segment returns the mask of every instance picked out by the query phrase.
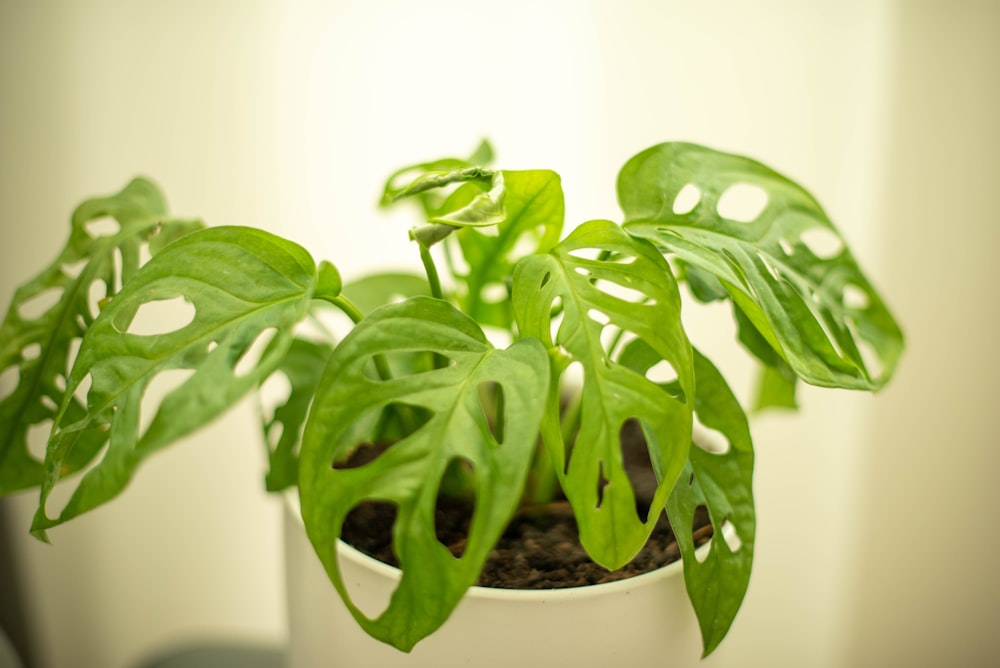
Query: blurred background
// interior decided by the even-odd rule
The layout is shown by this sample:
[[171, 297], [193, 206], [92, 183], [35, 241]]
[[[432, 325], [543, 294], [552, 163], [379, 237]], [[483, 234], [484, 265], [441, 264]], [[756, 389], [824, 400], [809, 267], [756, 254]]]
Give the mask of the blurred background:
[[[993, 474], [1000, 466], [996, 284], [1000, 281], [1000, 4], [992, 0], [843, 0], [837, 3], [759, 2], [523, 1], [492, 3], [387, 0], [152, 2], [0, 0], [0, 298], [53, 259], [67, 232], [70, 212], [83, 198], [117, 191], [136, 173], [154, 177], [167, 193], [173, 213], [217, 224], [253, 224], [296, 240], [351, 275], [378, 268], [419, 265], [403, 221], [374, 213], [381, 181], [397, 166], [437, 156], [468, 154], [483, 136], [492, 138], [504, 168], [552, 168], [562, 173], [570, 224], [598, 217], [618, 218], [613, 179], [626, 158], [654, 143], [678, 138], [751, 155], [800, 181], [817, 194], [905, 328], [909, 347], [894, 383], [877, 396], [803, 389], [800, 415], [767, 414], [755, 422], [759, 535], [751, 590], [729, 637], [705, 666], [984, 666], [1000, 664], [998, 546], [991, 518], [1000, 500]], [[279, 646], [286, 636], [279, 501], [263, 493], [264, 458], [252, 405], [244, 404], [207, 430], [153, 458], [119, 500], [51, 533], [51, 547], [27, 536], [35, 494], [0, 499], [0, 611], [30, 668], [129, 668], [149, 656], [181, 644], [217, 639]], [[744, 395], [750, 384], [749, 366], [731, 348], [732, 328], [712, 312], [691, 317], [692, 338], [705, 339]]]

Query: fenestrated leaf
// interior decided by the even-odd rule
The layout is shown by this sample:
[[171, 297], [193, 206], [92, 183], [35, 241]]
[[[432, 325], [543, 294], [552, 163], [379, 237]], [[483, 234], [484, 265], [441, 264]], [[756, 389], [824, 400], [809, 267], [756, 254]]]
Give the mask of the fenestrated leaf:
[[[632, 238], [609, 221], [592, 221], [581, 226], [548, 254], [527, 256], [515, 267], [513, 301], [520, 334], [537, 338], [549, 344], [559, 373], [576, 361], [582, 365], [581, 422], [573, 443], [564, 442], [559, 423], [559, 388], [552, 385], [542, 434], [563, 488], [574, 508], [583, 544], [592, 558], [611, 570], [626, 564], [645, 543], [672, 487], [687, 458], [692, 424], [692, 406], [683, 398], [695, 396], [690, 344], [681, 325], [679, 293], [668, 264], [652, 245]], [[637, 515], [635, 495], [624, 468], [619, 436], [624, 422], [633, 417], [641, 422], [660, 485], [646, 519]], [[640, 338], [675, 370], [679, 392], [677, 396], [614, 359], [601, 337], [606, 325]], [[551, 321], [556, 305], [563, 318], [553, 339]], [[608, 260], [580, 258], [583, 251], [607, 253]], [[615, 295], [626, 289], [634, 302]]]
[[[117, 194], [85, 201], [73, 212], [69, 240], [54, 262], [16, 290], [0, 330], [0, 374], [16, 367], [19, 381], [13, 391], [0, 399], [0, 495], [40, 484], [45, 476], [45, 466], [29, 453], [27, 435], [32, 428], [51, 422], [66, 397], [66, 419], [80, 420], [85, 412], [82, 402], [65, 393], [65, 380], [71, 364], [70, 352], [97, 315], [89, 300], [93, 289], [106, 298], [114, 295], [118, 285], [132, 276], [142, 262], [141, 248], [148, 243], [149, 253], [154, 255], [172, 241], [202, 226], [198, 221], [169, 219], [161, 191], [149, 180], [135, 179]], [[81, 439], [63, 463], [63, 474], [78, 470], [93, 458], [107, 439], [107, 433], [94, 432]], [[101, 235], [101, 228], [90, 224], [109, 217], [118, 224]], [[39, 301], [48, 305], [40, 314], [30, 313]]]
[[[800, 186], [754, 160], [686, 143], [665, 143], [638, 154], [623, 167], [618, 180], [618, 198], [627, 219], [625, 227], [629, 234], [650, 240], [688, 264], [714, 275], [764, 338], [803, 380], [815, 385], [877, 390], [892, 376], [903, 346], [902, 333], [881, 299], [857, 265], [842, 238], [814, 198]], [[699, 198], [693, 207], [681, 204], [684, 187], [695, 188]], [[739, 208], [742, 195], [761, 201]]]
[[298, 479], [298, 461], [302, 432], [311, 403], [324, 369], [333, 351], [332, 344], [295, 337], [274, 373], [281, 373], [287, 378], [290, 390], [287, 400], [275, 407], [271, 419], [262, 419], [262, 427], [268, 451], [268, 472], [265, 480], [266, 490], [273, 492], [281, 491], [296, 484]]
[[[375, 311], [347, 336], [334, 353], [318, 389], [304, 435], [300, 469], [302, 512], [308, 535], [329, 576], [362, 627], [373, 636], [406, 651], [443, 623], [468, 588], [474, 583], [487, 556], [510, 519], [521, 496], [536, 440], [548, 385], [548, 359], [539, 341], [523, 339], [505, 350], [494, 350], [476, 323], [443, 301], [419, 297]], [[335, 545], [348, 511], [367, 499], [395, 503], [398, 515], [393, 530], [393, 546], [404, 574], [386, 610], [371, 620], [352, 603], [341, 577]], [[475, 483], [475, 509], [465, 548], [459, 559], [435, 538], [434, 510], [443, 475], [456, 459], [471, 466]], [[356, 469], [332, 467], [374, 434], [383, 411], [400, 406], [429, 417], [373, 461]], [[365, 370], [376, 355], [429, 354], [448, 359], [448, 363], [418, 374], [377, 381]], [[498, 442], [486, 421], [479, 396], [482, 383], [499, 383], [505, 398], [502, 442]]]
[[[739, 403], [721, 375], [709, 360], [695, 350], [694, 366], [696, 377], [695, 413], [702, 425], [721, 434], [729, 444], [726, 452], [710, 452], [697, 446], [691, 448], [690, 460], [671, 493], [666, 508], [682, 554], [686, 587], [696, 613], [703, 638], [704, 656], [710, 654], [726, 635], [745, 596], [752, 566], [756, 526], [752, 487], [753, 447], [746, 418]], [[696, 509], [701, 506], [707, 507], [714, 532], [709, 551], [702, 562], [695, 555], [696, 547], [690, 532]]]
[[[306, 314], [318, 277], [312, 258], [297, 245], [261, 231], [248, 228], [220, 227], [194, 232], [167, 246], [128, 281], [88, 329], [67, 382], [66, 399], [59, 408], [46, 456], [47, 475], [42, 487], [41, 503], [31, 529], [42, 537], [44, 530], [93, 508], [120, 493], [143, 458], [209, 422], [254, 387], [277, 366], [292, 340], [292, 327]], [[79, 480], [68, 502], [55, 520], [46, 513], [46, 501], [67, 460], [81, 441], [107, 431], [111, 438], [103, 457]], [[131, 333], [134, 317], [144, 304], [181, 297], [195, 307], [194, 319], [172, 331], [153, 334]], [[173, 369], [193, 370], [182, 384], [166, 394], [144, 432], [139, 430], [144, 391], [159, 373]], [[88, 377], [87, 416], [77, 420], [70, 414], [71, 398]], [[242, 359], [253, 344], [271, 329], [274, 337], [259, 361]]]
[[[546, 170], [502, 171], [506, 184], [505, 217], [491, 234], [485, 234], [477, 230], [462, 230], [455, 236], [469, 272], [459, 276], [465, 287], [459, 298], [463, 310], [482, 324], [509, 328], [514, 318], [507, 293], [509, 289], [507, 282], [517, 261], [528, 254], [548, 251], [559, 241], [564, 221], [564, 201], [560, 177], [554, 172]], [[467, 200], [474, 199], [474, 188], [463, 188], [456, 192], [444, 205], [446, 209], [460, 206]]]

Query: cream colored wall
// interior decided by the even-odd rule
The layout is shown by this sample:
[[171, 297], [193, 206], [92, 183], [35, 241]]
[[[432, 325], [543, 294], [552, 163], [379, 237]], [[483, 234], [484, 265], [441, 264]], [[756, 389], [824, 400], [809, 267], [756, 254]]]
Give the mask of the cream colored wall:
[[[975, 215], [937, 225], [912, 192], [945, 204], [913, 138], [929, 133], [926, 151], [972, 169], [995, 168], [996, 134], [977, 85], [995, 78], [996, 50], [974, 51], [959, 28], [929, 37], [935, 25], [961, 15], [981, 38], [997, 21], [993, 5], [896, 3], [704, 2], [511, 2], [498, 6], [453, 2], [202, 2], [140, 3], [93, 1], [0, 4], [0, 200], [3, 204], [0, 280], [5, 289], [51, 257], [73, 204], [89, 194], [113, 191], [138, 171], [158, 179], [178, 213], [203, 215], [212, 224], [256, 224], [306, 243], [353, 275], [369, 267], [416, 263], [404, 239], [407, 223], [371, 215], [380, 179], [398, 163], [470, 149], [482, 134], [494, 138], [506, 167], [555, 167], [564, 177], [570, 221], [615, 215], [613, 176], [627, 156], [657, 141], [683, 138], [754, 155], [814, 188], [903, 319], [913, 344], [897, 385], [879, 397], [803, 391], [804, 413], [795, 419], [769, 415], [757, 423], [759, 530], [758, 555], [750, 593], [730, 637], [706, 666], [855, 666], [874, 655], [890, 661], [914, 629], [927, 645], [938, 619], [920, 614], [929, 597], [912, 593], [900, 576], [907, 530], [988, 501], [989, 382], [998, 358], [978, 348], [988, 343], [987, 302], [951, 298], [965, 282], [996, 276], [989, 263], [968, 262], [944, 275], [934, 262], [954, 254], [943, 235], [922, 240], [912, 232], [968, 226], [980, 236], [962, 247], [983, 257], [997, 242], [985, 189], [952, 201]], [[153, 460], [120, 500], [54, 533], [51, 548], [16, 535], [44, 666], [122, 668], [168, 643], [220, 634], [277, 642], [284, 636], [278, 511], [260, 490], [262, 461], [248, 406]], [[951, 70], [937, 70], [938, 86], [960, 86], [963, 115], [920, 93], [920, 80], [936, 54], [956, 59]], [[728, 351], [729, 330], [713, 312], [691, 320], [746, 386], [747, 366]], [[987, 568], [987, 557], [968, 556], [953, 593], [936, 584], [930, 591], [957, 605]], [[932, 456], [951, 433], [960, 457], [949, 476]], [[944, 624], [941, 632], [985, 653], [989, 645]], [[33, 499], [21, 495], [11, 505], [26, 527]], [[943, 348], [957, 320], [968, 333], [959, 348]], [[974, 599], [982, 615], [995, 591], [983, 586]], [[942, 127], [964, 139], [966, 148], [956, 153]], [[984, 549], [970, 517], [966, 539]], [[947, 193], [964, 190], [956, 169]], [[921, 541], [942, 540], [922, 530]]]

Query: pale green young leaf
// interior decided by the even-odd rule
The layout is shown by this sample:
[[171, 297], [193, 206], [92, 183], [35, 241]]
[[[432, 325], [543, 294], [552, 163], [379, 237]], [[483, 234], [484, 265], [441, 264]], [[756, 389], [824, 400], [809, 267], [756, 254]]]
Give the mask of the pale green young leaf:
[[[484, 167], [492, 162], [494, 155], [492, 146], [487, 140], [483, 140], [468, 158], [450, 157], [406, 166], [397, 170], [391, 174], [385, 183], [380, 205], [386, 207], [404, 197], [403, 192], [417, 180], [430, 173], [437, 174], [439, 179], [441, 173], [453, 173], [467, 168]], [[423, 189], [417, 193], [410, 192], [409, 195], [418, 201], [424, 213], [425, 219], [430, 219], [438, 212], [445, 195], [434, 187]]]
[[[695, 350], [694, 366], [696, 377], [695, 413], [704, 427], [715, 431], [729, 446], [724, 452], [712, 452], [697, 445], [699, 434], [695, 432], [696, 445], [691, 448], [690, 459], [673, 490], [667, 504], [667, 512], [682, 554], [686, 587], [701, 628], [705, 656], [711, 653], [725, 637], [745, 596], [752, 567], [756, 528], [752, 481], [754, 453], [746, 417], [739, 403], [721, 375], [709, 360]], [[703, 560], [698, 559], [691, 529], [696, 510], [702, 506], [707, 508], [714, 532], [709, 551]]]
[[[0, 329], [0, 374], [16, 368], [18, 383], [8, 394], [0, 387], [0, 494], [39, 485], [45, 477], [45, 465], [29, 453], [28, 432], [50, 424], [66, 398], [66, 419], [79, 420], [86, 411], [81, 400], [65, 393], [72, 351], [97, 315], [98, 304], [91, 301], [113, 296], [119, 284], [130, 279], [143, 261], [143, 245], [153, 256], [172, 241], [202, 226], [198, 221], [169, 219], [164, 198], [154, 183], [138, 178], [114, 195], [86, 200], [73, 212], [68, 243], [51, 264], [16, 290]], [[94, 457], [107, 438], [107, 434], [94, 432], [82, 439], [62, 463], [64, 475], [79, 469]], [[111, 226], [98, 223], [105, 218], [115, 222]]]
[[[513, 514], [520, 499], [535, 446], [549, 378], [547, 355], [538, 340], [521, 340], [505, 350], [494, 349], [475, 322], [445, 302], [422, 296], [374, 311], [347, 336], [334, 353], [322, 379], [304, 432], [299, 481], [303, 515], [308, 535], [327, 572], [361, 626], [373, 636], [406, 651], [444, 622], [470, 585], [475, 582], [488, 555]], [[392, 542], [404, 574], [386, 610], [372, 620], [352, 603], [339, 569], [335, 545], [347, 513], [366, 500], [391, 502], [397, 509]], [[435, 537], [434, 512], [443, 477], [456, 461], [470, 467], [475, 485], [475, 508], [464, 552], [457, 558]], [[369, 463], [354, 469], [331, 466], [374, 437], [383, 416], [389, 410], [403, 410], [423, 417], [408, 434]], [[379, 380], [368, 371], [376, 356], [430, 354], [445, 362], [420, 373]], [[488, 424], [480, 398], [481, 386], [494, 383], [501, 387], [505, 401], [500, 426]]]
[[[579, 431], [564, 438], [559, 423], [560, 388], [552, 385], [542, 434], [563, 488], [574, 509], [582, 541], [592, 559], [613, 570], [627, 563], [647, 540], [673, 483], [687, 461], [693, 413], [688, 397], [694, 397], [694, 378], [690, 345], [681, 324], [679, 294], [668, 264], [652, 245], [633, 238], [609, 221], [592, 221], [581, 226], [548, 253], [528, 256], [518, 263], [513, 278], [513, 303], [520, 334], [545, 341], [557, 363], [556, 374], [575, 362], [583, 369]], [[638, 517], [635, 495], [623, 466], [620, 433], [625, 421], [638, 418], [646, 436], [651, 463], [661, 482], [647, 517]], [[618, 329], [645, 342], [674, 371], [679, 391], [675, 394], [616, 360], [612, 347]], [[585, 259], [603, 252], [609, 259]], [[553, 323], [553, 313], [561, 314], [561, 322]]]
[[[106, 502], [122, 490], [146, 456], [201, 427], [224, 411], [275, 369], [291, 342], [293, 326], [306, 315], [318, 277], [312, 258], [297, 245], [261, 231], [248, 228], [219, 227], [192, 233], [167, 246], [130, 279], [88, 328], [67, 382], [66, 397], [57, 413], [46, 456], [46, 478], [42, 486], [41, 503], [31, 529], [42, 537], [45, 530]], [[45, 502], [78, 444], [101, 432], [111, 434], [106, 452], [75, 485], [71, 497], [56, 518], [49, 517]], [[193, 306], [194, 316], [190, 323], [170, 323], [155, 333], [129, 331], [143, 306], [179, 297]], [[142, 403], [146, 389], [159, 374], [173, 370], [189, 370], [182, 384], [166, 393], [154, 412]], [[86, 415], [80, 419], [71, 414], [72, 397], [89, 378]], [[257, 342], [265, 352], [259, 360], [243, 359]], [[144, 430], [140, 428], [143, 410], [152, 416]]]
[[[517, 261], [528, 254], [548, 251], [559, 241], [564, 223], [564, 201], [560, 177], [554, 172], [546, 170], [502, 171], [506, 183], [505, 216], [498, 226], [488, 234], [478, 230], [462, 230], [454, 237], [468, 270], [454, 276], [465, 285], [458, 299], [464, 311], [482, 324], [509, 329], [513, 320], [509, 297], [509, 280]], [[461, 206], [464, 201], [474, 198], [473, 188], [462, 188], [444, 204], [445, 209]]]
[[[882, 300], [858, 266], [842, 238], [814, 198], [800, 186], [754, 160], [686, 143], [665, 143], [638, 154], [623, 167], [618, 180], [618, 198], [626, 217], [625, 229], [634, 236], [647, 239], [684, 262], [714, 276], [765, 339], [803, 380], [815, 385], [877, 390], [892, 376], [903, 346], [903, 335]], [[696, 204], [685, 201], [696, 192]]]

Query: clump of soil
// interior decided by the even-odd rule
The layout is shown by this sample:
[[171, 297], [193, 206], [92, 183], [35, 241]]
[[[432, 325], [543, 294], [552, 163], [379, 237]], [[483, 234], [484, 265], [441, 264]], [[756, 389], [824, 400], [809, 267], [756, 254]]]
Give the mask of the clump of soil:
[[[580, 542], [576, 522], [569, 504], [563, 499], [543, 506], [522, 511], [510, 523], [486, 562], [477, 584], [486, 587], [517, 589], [542, 589], [576, 587], [624, 579], [654, 570], [680, 559], [680, 553], [671, 527], [664, 513], [659, 519], [649, 541], [632, 561], [620, 570], [611, 572], [589, 559]], [[342, 538], [363, 553], [391, 565], [398, 566], [398, 560], [393, 552], [391, 531], [395, 518], [395, 508], [391, 503], [365, 502], [351, 511], [344, 524]], [[637, 497], [638, 512], [644, 514], [656, 485], [640, 430], [627, 425], [622, 434], [626, 468]], [[463, 552], [471, 515], [469, 506], [459, 501], [438, 503], [435, 519], [438, 540], [459, 557]], [[693, 531], [696, 545], [704, 544], [712, 535], [712, 526], [703, 508], [695, 516]], [[346, 466], [359, 466], [378, 455], [371, 452], [359, 452], [357, 460], [349, 462]]]

